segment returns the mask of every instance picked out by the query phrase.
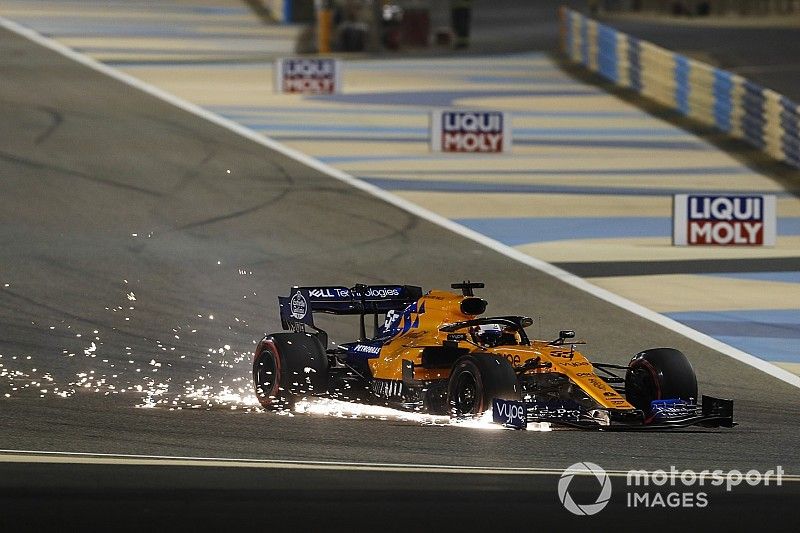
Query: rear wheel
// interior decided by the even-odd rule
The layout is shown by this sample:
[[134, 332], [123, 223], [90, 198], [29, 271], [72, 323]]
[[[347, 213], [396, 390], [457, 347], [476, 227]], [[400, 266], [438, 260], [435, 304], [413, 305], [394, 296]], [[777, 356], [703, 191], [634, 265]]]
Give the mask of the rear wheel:
[[629, 364], [625, 379], [626, 389], [626, 399], [636, 408], [649, 415], [651, 411], [651, 402], [655, 400], [680, 399], [687, 401], [696, 401], [698, 392], [696, 375], [689, 361], [683, 353], [678, 350], [670, 348], [657, 348], [643, 351], [634, 356]]
[[269, 410], [291, 409], [297, 399], [307, 396], [324, 394], [327, 390], [328, 360], [324, 348], [316, 336], [304, 333], [277, 333], [266, 337], [259, 343], [255, 353], [253, 368], [253, 377], [256, 396], [263, 407]]
[[497, 398], [508, 400], [521, 400], [520, 389], [516, 375], [510, 363], [503, 357], [487, 354], [465, 355], [458, 359], [452, 369], [448, 383], [447, 400], [451, 416], [458, 418], [468, 417], [478, 415], [492, 408], [492, 399]]

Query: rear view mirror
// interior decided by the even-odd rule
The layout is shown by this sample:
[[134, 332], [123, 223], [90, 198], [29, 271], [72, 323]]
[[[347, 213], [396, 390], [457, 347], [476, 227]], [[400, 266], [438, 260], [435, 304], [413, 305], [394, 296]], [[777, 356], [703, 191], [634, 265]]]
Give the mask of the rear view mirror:
[[559, 338], [563, 340], [564, 339], [571, 339], [575, 337], [575, 332], [572, 330], [561, 330], [559, 333]]

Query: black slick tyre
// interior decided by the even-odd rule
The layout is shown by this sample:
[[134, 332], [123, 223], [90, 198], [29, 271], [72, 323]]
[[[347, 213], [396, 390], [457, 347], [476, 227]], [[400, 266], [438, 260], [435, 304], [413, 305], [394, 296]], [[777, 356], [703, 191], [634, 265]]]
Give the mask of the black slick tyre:
[[696, 375], [687, 357], [678, 350], [670, 348], [657, 348], [643, 351], [635, 355], [629, 363], [625, 378], [626, 396], [627, 401], [636, 408], [641, 410], [648, 416], [651, 411], [651, 402], [655, 400], [680, 399], [687, 401], [696, 401], [698, 396], [698, 389]]
[[297, 400], [308, 396], [325, 394], [327, 390], [328, 370], [328, 359], [324, 348], [316, 336], [305, 333], [275, 333], [264, 338], [257, 346], [253, 364], [253, 377], [255, 392], [260, 404], [267, 410], [291, 409]]
[[487, 354], [464, 355], [458, 359], [453, 367], [448, 381], [447, 400], [450, 416], [456, 418], [467, 418], [476, 416], [492, 408], [492, 400], [496, 398], [508, 400], [521, 400], [520, 387], [515, 373], [512, 366], [504, 357]]

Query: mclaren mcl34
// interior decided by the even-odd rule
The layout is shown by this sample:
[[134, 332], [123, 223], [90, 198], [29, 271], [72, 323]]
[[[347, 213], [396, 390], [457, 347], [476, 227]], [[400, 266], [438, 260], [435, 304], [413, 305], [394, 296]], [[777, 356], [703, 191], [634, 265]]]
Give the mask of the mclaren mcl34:
[[[585, 343], [574, 340], [574, 331], [562, 330], [555, 340], [533, 340], [524, 331], [533, 321], [527, 316], [483, 316], [488, 302], [474, 295], [474, 289], [483, 288], [481, 283], [463, 282], [450, 286], [458, 292], [432, 290], [423, 294], [421, 287], [405, 285], [377, 285], [294, 287], [279, 303], [283, 332], [266, 335], [258, 344], [254, 356], [253, 374], [256, 397], [266, 410], [291, 409], [295, 401], [304, 397], [323, 396], [349, 401], [373, 403], [460, 418], [477, 417], [492, 409], [494, 422], [519, 429], [533, 421], [590, 429], [653, 429], [691, 426], [733, 427], [733, 401], [709, 396], [698, 397], [697, 379], [688, 358], [674, 348], [652, 348], [637, 353], [626, 366], [592, 362], [575, 347]], [[358, 340], [330, 346], [327, 333], [314, 324], [314, 313], [360, 316]]]

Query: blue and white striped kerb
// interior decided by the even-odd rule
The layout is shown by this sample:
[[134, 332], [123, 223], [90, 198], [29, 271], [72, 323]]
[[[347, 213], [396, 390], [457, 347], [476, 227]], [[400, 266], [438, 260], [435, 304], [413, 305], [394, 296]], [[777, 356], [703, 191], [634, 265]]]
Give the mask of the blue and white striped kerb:
[[625, 34], [588, 18], [573, 10], [562, 8], [561, 16], [564, 51], [569, 58], [617, 85], [631, 89], [676, 111], [745, 141], [774, 158], [800, 169], [800, 107], [788, 98], [737, 75], [694, 60]]

